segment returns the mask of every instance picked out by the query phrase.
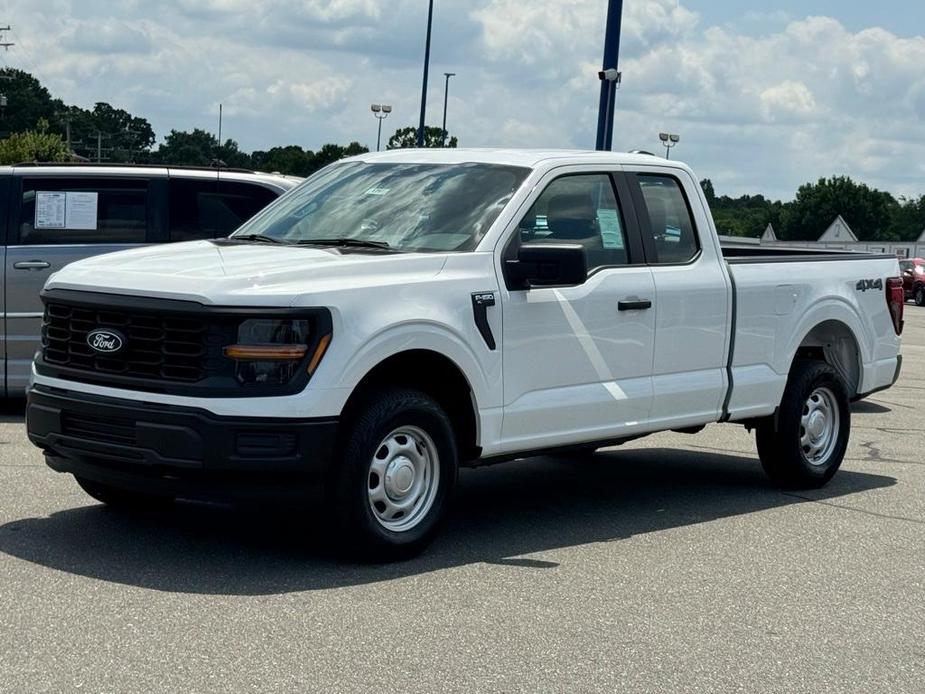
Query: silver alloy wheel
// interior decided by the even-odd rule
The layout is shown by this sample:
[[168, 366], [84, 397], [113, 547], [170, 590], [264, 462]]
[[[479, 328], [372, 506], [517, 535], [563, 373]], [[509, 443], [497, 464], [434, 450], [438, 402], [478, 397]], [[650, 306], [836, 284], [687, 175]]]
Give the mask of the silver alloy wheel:
[[368, 478], [368, 501], [374, 516], [383, 528], [395, 532], [405, 532], [417, 526], [431, 509], [438, 490], [440, 479], [440, 469], [438, 452], [432, 438], [420, 428], [408, 425], [400, 427], [385, 437], [376, 450], [370, 464]]
[[840, 427], [840, 417], [839, 406], [834, 394], [829, 388], [821, 387], [814, 390], [804, 404], [800, 424], [800, 443], [802, 454], [807, 462], [815, 466], [826, 465], [837, 444]]

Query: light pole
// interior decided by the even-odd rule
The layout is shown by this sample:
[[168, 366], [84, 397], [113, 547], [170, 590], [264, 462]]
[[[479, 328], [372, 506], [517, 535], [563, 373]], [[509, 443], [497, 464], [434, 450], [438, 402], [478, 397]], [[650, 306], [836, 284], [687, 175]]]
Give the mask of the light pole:
[[445, 93], [443, 114], [442, 137], [442, 146], [446, 148], [447, 131], [446, 127], [447, 113], [449, 79], [457, 73], [446, 72], [444, 75], [446, 79], [445, 84]]
[[599, 79], [607, 83], [606, 101], [604, 117], [605, 131], [603, 141], [598, 144], [598, 149], [604, 149], [608, 151], [612, 149], [612, 137], [613, 111], [615, 103], [615, 91], [620, 88], [622, 81], [622, 73], [614, 68], [598, 71]]
[[[617, 72], [618, 66], [622, 19], [623, 0], [608, 0], [602, 72]], [[601, 77], [602, 81], [599, 100], [596, 150], [610, 151], [612, 147], [613, 131], [613, 118], [615, 94], [615, 86], [614, 81]]]
[[666, 133], [660, 133], [659, 138], [666, 149], [666, 158], [670, 160], [670, 149], [677, 145], [680, 139], [680, 136], [676, 134]]
[[373, 114], [378, 121], [377, 147], [376, 152], [380, 151], [381, 141], [381, 135], [382, 121], [387, 118], [392, 111], [392, 106], [383, 104], [372, 104], [370, 108]]
[[417, 134], [417, 147], [424, 147], [425, 139], [425, 126], [426, 104], [431, 40], [433, 13], [433, 0], [429, 0], [429, 5], [425, 49], [425, 58], [424, 62], [421, 107], [419, 128]]

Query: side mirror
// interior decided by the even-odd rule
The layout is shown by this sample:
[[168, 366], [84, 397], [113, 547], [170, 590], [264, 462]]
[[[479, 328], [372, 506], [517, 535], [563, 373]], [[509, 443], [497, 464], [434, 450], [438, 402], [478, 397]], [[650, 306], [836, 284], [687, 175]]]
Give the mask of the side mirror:
[[527, 243], [520, 246], [516, 260], [506, 260], [505, 271], [509, 289], [527, 289], [540, 286], [573, 286], [583, 284], [587, 278], [587, 260], [583, 246], [575, 244], [551, 244]]

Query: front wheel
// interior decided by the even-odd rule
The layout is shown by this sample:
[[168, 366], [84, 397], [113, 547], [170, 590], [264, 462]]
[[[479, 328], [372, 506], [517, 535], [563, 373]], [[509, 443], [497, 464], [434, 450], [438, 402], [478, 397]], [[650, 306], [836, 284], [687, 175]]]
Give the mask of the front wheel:
[[836, 370], [825, 362], [802, 360], [794, 363], [776, 419], [771, 417], [757, 428], [756, 437], [758, 452], [764, 470], [775, 483], [788, 488], [817, 488], [826, 484], [840, 467], [847, 448], [850, 429], [850, 411], [849, 400], [843, 381]]
[[914, 301], [917, 306], [921, 306], [925, 305], [925, 286], [920, 285], [915, 289], [914, 296]]
[[410, 557], [422, 551], [435, 535], [457, 477], [457, 447], [451, 422], [440, 406], [426, 394], [413, 390], [396, 388], [381, 392], [371, 398], [366, 408], [353, 419], [345, 438], [342, 459], [328, 490], [328, 500], [338, 533], [348, 550], [359, 558], [373, 560], [392, 560]]

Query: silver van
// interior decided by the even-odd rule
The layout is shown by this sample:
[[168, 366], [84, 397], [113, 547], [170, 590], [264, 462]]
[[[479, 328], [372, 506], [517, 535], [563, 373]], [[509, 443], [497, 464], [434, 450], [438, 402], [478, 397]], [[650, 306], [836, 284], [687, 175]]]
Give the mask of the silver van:
[[22, 164], [0, 167], [0, 233], [2, 237], [2, 322], [0, 328], [3, 368], [0, 372], [0, 396], [22, 395], [28, 380], [33, 357], [40, 344], [43, 308], [39, 294], [49, 276], [69, 263], [90, 256], [130, 248], [138, 245], [223, 237], [301, 180], [293, 177], [231, 169], [121, 165]]

